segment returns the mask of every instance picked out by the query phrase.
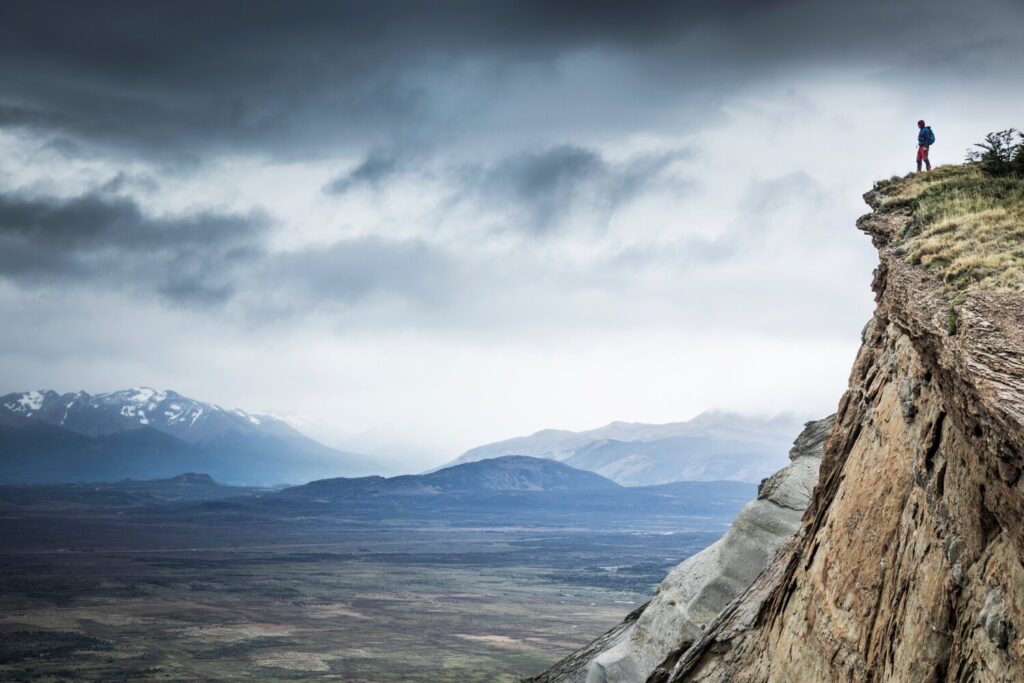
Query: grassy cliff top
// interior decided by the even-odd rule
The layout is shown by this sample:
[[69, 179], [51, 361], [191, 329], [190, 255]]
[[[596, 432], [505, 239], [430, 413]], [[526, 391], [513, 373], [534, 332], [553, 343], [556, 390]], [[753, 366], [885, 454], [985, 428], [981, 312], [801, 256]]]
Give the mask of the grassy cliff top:
[[884, 206], [891, 208], [908, 207], [912, 218], [897, 243], [909, 263], [922, 266], [942, 280], [950, 296], [981, 289], [995, 291], [1024, 291], [1024, 178], [1017, 176], [993, 177], [983, 174], [975, 164], [940, 167], [929, 173], [919, 173], [886, 181], [880, 189], [886, 197]]

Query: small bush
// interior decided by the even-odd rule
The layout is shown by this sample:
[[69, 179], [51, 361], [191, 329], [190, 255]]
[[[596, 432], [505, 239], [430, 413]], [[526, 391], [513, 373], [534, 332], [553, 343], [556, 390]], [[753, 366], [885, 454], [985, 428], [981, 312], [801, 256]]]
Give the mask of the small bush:
[[1024, 173], [1024, 134], [1018, 133], [1017, 129], [1012, 128], [987, 134], [984, 141], [975, 145], [975, 149], [969, 149], [966, 158], [967, 162], [976, 163], [985, 174], [992, 176], [1002, 176]]

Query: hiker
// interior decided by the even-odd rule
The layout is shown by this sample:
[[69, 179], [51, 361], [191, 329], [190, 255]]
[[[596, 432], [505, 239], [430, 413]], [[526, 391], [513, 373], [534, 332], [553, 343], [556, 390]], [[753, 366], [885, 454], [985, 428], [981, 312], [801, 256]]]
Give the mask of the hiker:
[[918, 138], [917, 165], [917, 171], [920, 172], [922, 167], [922, 162], [924, 162], [927, 171], [931, 171], [931, 166], [929, 158], [929, 148], [935, 141], [935, 136], [930, 127], [926, 125], [924, 120], [918, 120], [919, 131]]

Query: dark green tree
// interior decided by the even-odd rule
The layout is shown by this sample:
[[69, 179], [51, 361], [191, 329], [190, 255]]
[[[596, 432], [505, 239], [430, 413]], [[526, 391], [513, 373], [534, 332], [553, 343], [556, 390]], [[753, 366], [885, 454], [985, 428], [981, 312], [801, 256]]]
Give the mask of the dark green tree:
[[966, 161], [979, 164], [982, 171], [989, 175], [996, 176], [1003, 176], [1016, 173], [1024, 173], [1024, 134], [1019, 133], [1014, 128], [988, 133], [982, 143], [975, 144], [973, 149], [968, 149]]

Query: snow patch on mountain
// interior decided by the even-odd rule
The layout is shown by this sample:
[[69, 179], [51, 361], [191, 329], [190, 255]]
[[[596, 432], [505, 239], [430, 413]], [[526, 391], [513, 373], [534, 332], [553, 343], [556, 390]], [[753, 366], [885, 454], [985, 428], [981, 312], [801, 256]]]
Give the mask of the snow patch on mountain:
[[17, 397], [15, 401], [4, 403], [5, 407], [12, 411], [25, 414], [29, 414], [39, 410], [42, 406], [46, 397], [44, 392], [32, 390], [24, 393]]

